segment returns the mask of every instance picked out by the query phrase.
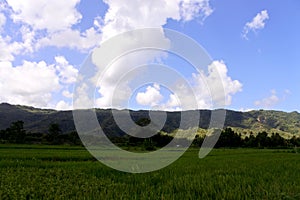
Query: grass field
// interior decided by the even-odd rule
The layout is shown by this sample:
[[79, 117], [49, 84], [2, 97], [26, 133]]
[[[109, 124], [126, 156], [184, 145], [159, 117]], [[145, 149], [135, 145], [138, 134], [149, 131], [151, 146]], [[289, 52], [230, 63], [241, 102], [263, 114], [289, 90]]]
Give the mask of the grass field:
[[213, 150], [205, 159], [198, 159], [198, 149], [190, 149], [178, 160], [171, 165], [161, 170], [144, 174], [131, 174], [116, 171], [105, 166], [94, 159], [84, 148], [78, 147], [54, 146], [31, 146], [0, 145], [0, 199], [300, 199], [300, 154], [294, 153], [290, 150], [239, 149], [221, 149]]

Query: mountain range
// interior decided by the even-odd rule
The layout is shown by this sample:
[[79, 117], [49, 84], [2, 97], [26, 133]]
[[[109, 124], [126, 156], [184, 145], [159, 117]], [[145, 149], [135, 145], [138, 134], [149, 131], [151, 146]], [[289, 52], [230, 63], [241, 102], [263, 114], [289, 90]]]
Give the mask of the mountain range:
[[[226, 115], [224, 128], [230, 127], [242, 135], [246, 135], [251, 133], [256, 134], [259, 132], [265, 131], [269, 133], [278, 133], [284, 137], [289, 138], [293, 136], [300, 137], [300, 113], [296, 112], [288, 112], [269, 110], [256, 110], [245, 112], [226, 110]], [[11, 105], [3, 102], [0, 106], [0, 130], [3, 130], [9, 127], [11, 123], [20, 120], [24, 122], [24, 127], [27, 132], [38, 133], [47, 133], [50, 124], [54, 123], [58, 123], [63, 133], [68, 133], [76, 130], [73, 119], [72, 111], [60, 111], [48, 109], [41, 109], [32, 107], [17, 105]], [[96, 112], [98, 120], [105, 133], [111, 136], [121, 136], [125, 134], [117, 125], [112, 114], [112, 109], [96, 109]], [[162, 131], [170, 133], [179, 127], [181, 116], [181, 112], [167, 112], [167, 119]], [[186, 112], [200, 112], [199, 128], [204, 129], [208, 128], [212, 111], [210, 110], [197, 110], [193, 111], [183, 111]], [[149, 119], [149, 111], [145, 110], [135, 111], [129, 110], [132, 119], [137, 123], [145, 119]], [[126, 110], [114, 110], [114, 114], [121, 116], [124, 115]], [[163, 111], [152, 111], [158, 113]], [[188, 124], [187, 122], [186, 128], [188, 128]]]

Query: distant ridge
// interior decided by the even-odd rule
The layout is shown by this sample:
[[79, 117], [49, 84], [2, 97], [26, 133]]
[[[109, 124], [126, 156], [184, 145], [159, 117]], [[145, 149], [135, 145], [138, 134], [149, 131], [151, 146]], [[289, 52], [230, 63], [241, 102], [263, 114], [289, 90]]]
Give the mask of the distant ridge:
[[[225, 127], [231, 127], [236, 131], [242, 134], [249, 134], [250, 132], [257, 133], [262, 131], [266, 131], [269, 133], [276, 132], [285, 137], [290, 137], [294, 135], [300, 136], [300, 113], [296, 112], [288, 112], [269, 110], [257, 110], [245, 112], [226, 110], [226, 114]], [[73, 119], [72, 111], [60, 111], [49, 109], [41, 109], [27, 106], [13, 105], [6, 103], [2, 103], [0, 106], [0, 130], [8, 128], [12, 122], [20, 120], [24, 121], [24, 126], [26, 130], [36, 134], [38, 132], [43, 133], [47, 133], [49, 124], [58, 122], [64, 134], [75, 130]], [[100, 124], [106, 133], [114, 136], [118, 136], [126, 134], [120, 130], [115, 123], [112, 114], [111, 109], [96, 109], [97, 116]], [[167, 112], [167, 120], [162, 130], [166, 132], [171, 132], [179, 127], [180, 112]], [[210, 110], [198, 110], [195, 112], [200, 112], [200, 117], [199, 128], [207, 128], [210, 120], [211, 112]], [[137, 121], [143, 118], [148, 118], [148, 111], [142, 110], [140, 111], [130, 111], [133, 120]], [[117, 115], [123, 115], [122, 110], [116, 110]], [[153, 111], [157, 113], [162, 111]], [[184, 111], [188, 113], [192, 111]]]

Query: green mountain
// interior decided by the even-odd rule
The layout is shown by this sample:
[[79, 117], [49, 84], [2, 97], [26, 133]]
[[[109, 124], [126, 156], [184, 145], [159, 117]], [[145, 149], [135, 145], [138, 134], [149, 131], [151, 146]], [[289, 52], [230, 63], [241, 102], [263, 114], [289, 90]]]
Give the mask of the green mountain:
[[[287, 113], [287, 112], [267, 110], [261, 110], [245, 112], [226, 110], [225, 127], [230, 127], [239, 133], [246, 135], [251, 133], [255, 134], [262, 131], [265, 131], [269, 133], [276, 132], [288, 138], [294, 135], [300, 136], [300, 113], [296, 112]], [[37, 133], [47, 133], [49, 125], [52, 123], [58, 123], [64, 134], [75, 130], [73, 119], [72, 111], [59, 111], [47, 109], [40, 109], [26, 106], [12, 105], [3, 102], [0, 106], [0, 130], [8, 128], [12, 122], [20, 120], [24, 121], [24, 127], [28, 132]], [[126, 134], [115, 124], [111, 109], [97, 109], [96, 112], [98, 120], [105, 133], [111, 136], [118, 136]], [[181, 116], [180, 112], [167, 112], [167, 119], [162, 131], [170, 133], [179, 127]], [[211, 115], [211, 110], [198, 110], [196, 111], [184, 111], [187, 112], [199, 112], [200, 116], [199, 127], [204, 129], [208, 127]], [[130, 111], [131, 118], [136, 122], [149, 118], [149, 111]], [[120, 117], [125, 116], [126, 110], [113, 110]], [[184, 128], [189, 128], [189, 121], [184, 126]], [[162, 111], [153, 111], [157, 114]]]

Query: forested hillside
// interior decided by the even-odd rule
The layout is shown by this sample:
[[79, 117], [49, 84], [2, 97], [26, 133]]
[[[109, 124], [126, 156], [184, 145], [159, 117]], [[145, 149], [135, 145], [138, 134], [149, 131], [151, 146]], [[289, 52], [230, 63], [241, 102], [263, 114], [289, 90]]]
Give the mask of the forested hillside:
[[[276, 132], [285, 137], [300, 136], [300, 114], [297, 112], [293, 112], [289, 113], [280, 111], [273, 111], [261, 110], [246, 112], [242, 112], [227, 110], [225, 124], [224, 128], [230, 127], [238, 133], [244, 134], [248, 134], [251, 132], [255, 134], [259, 132], [265, 131], [269, 133]], [[64, 133], [69, 133], [75, 130], [73, 119], [72, 111], [60, 111], [45, 109], [40, 109], [31, 107], [6, 104], [0, 104], [0, 130], [3, 130], [9, 127], [13, 122], [20, 121], [24, 121], [24, 128], [27, 132], [36, 133], [48, 133], [49, 125], [52, 124], [58, 124], [63, 134]], [[112, 136], [121, 136], [126, 134], [119, 129], [114, 120], [112, 114], [112, 110], [97, 109], [96, 111], [99, 122], [106, 133]], [[179, 127], [181, 117], [180, 112], [167, 112], [167, 119], [162, 131], [170, 133]], [[211, 110], [199, 110], [197, 111], [185, 111], [188, 112], [200, 112], [200, 116], [199, 127], [204, 129], [208, 127], [211, 115]], [[131, 116], [134, 121], [137, 122], [142, 119], [149, 119], [149, 111], [130, 111]], [[120, 116], [125, 115], [124, 110], [116, 111], [115, 113]], [[153, 111], [157, 113], [161, 111]], [[188, 122], [186, 126], [188, 128]]]

